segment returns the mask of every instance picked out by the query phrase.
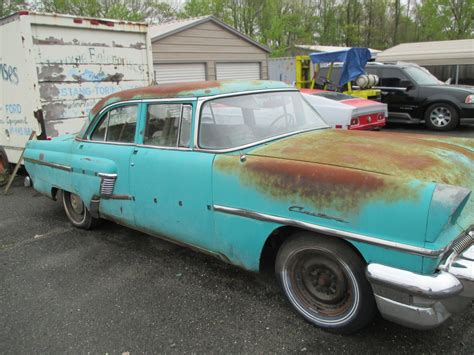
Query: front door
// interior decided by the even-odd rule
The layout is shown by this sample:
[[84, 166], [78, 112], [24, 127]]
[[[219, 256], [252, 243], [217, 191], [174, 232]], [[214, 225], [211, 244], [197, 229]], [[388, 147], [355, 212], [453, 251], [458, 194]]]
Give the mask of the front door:
[[211, 183], [213, 154], [193, 151], [190, 147], [192, 143], [192, 121], [194, 106], [193, 102], [162, 101], [157, 103], [148, 103], [143, 109], [141, 134], [142, 144], [138, 145], [131, 158], [131, 173], [132, 192], [135, 197], [135, 215], [137, 227], [145, 231], [198, 247], [210, 251], [215, 250], [212, 223], [212, 197]]
[[406, 76], [400, 68], [379, 68], [380, 79], [379, 85], [381, 90], [382, 102], [388, 105], [389, 117], [391, 119], [396, 119], [407, 120], [416, 118], [416, 114], [418, 106], [416, 101], [418, 92], [417, 88], [413, 82]]

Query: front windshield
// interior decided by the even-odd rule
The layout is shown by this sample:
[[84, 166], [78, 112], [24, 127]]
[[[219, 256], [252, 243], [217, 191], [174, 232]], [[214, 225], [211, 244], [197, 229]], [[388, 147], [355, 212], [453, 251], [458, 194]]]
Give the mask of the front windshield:
[[227, 149], [234, 148], [265, 140], [274, 137], [301, 131], [328, 127], [318, 113], [305, 101], [300, 93], [295, 91], [277, 92], [250, 94], [222, 98], [209, 101], [203, 104], [199, 128], [199, 147], [207, 149]]
[[416, 67], [406, 67], [405, 70], [415, 82], [419, 85], [440, 85], [440, 83], [438, 79], [434, 76], [427, 70], [422, 68]]

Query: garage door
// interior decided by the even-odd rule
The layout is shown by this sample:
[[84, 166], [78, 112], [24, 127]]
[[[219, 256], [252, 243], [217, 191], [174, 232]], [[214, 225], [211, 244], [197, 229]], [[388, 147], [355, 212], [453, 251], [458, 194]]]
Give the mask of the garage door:
[[257, 79], [257, 80], [261, 78], [260, 73], [260, 63], [216, 63], [216, 76], [218, 80], [231, 79]]
[[206, 81], [206, 72], [204, 63], [182, 63], [180, 64], [154, 64], [155, 75], [155, 79], [158, 84], [181, 82], [185, 82]]

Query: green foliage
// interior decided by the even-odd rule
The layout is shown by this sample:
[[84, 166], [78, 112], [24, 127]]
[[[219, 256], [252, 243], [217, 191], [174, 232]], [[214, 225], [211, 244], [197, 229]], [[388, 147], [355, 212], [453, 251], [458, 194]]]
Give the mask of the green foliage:
[[0, 16], [28, 7], [36, 10], [77, 15], [159, 23], [173, 19], [212, 15], [271, 48], [275, 56], [290, 54], [295, 44], [313, 44], [343, 46], [365, 46], [377, 49], [384, 49], [403, 42], [474, 38], [474, 0], [171, 0], [12, 0], [0, 0]]
[[136, 21], [162, 22], [177, 17], [176, 11], [167, 3], [153, 0], [38, 0], [36, 3], [38, 9], [43, 11], [61, 13], [82, 16], [98, 17]]
[[22, 9], [28, 8], [28, 3], [27, 5], [26, 1], [20, 0], [0, 0], [0, 17], [3, 17], [9, 15], [14, 12], [18, 11]]

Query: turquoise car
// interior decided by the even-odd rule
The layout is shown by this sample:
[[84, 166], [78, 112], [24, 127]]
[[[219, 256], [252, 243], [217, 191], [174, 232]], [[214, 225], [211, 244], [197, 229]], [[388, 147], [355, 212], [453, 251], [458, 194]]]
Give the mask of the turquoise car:
[[474, 143], [468, 139], [376, 132], [355, 132], [331, 129], [297, 90], [279, 82], [263, 81], [216, 81], [155, 86], [119, 92], [100, 100], [91, 111], [89, 122], [78, 134], [58, 137], [50, 141], [32, 141], [27, 144], [24, 162], [36, 190], [51, 198], [61, 200], [70, 222], [76, 227], [90, 229], [102, 218], [202, 251], [250, 271], [273, 268], [290, 305], [309, 322], [324, 329], [342, 333], [353, 332], [367, 325], [378, 310], [385, 318], [410, 327], [425, 329], [435, 327], [470, 304], [474, 296], [474, 199], [471, 192], [474, 188]]

